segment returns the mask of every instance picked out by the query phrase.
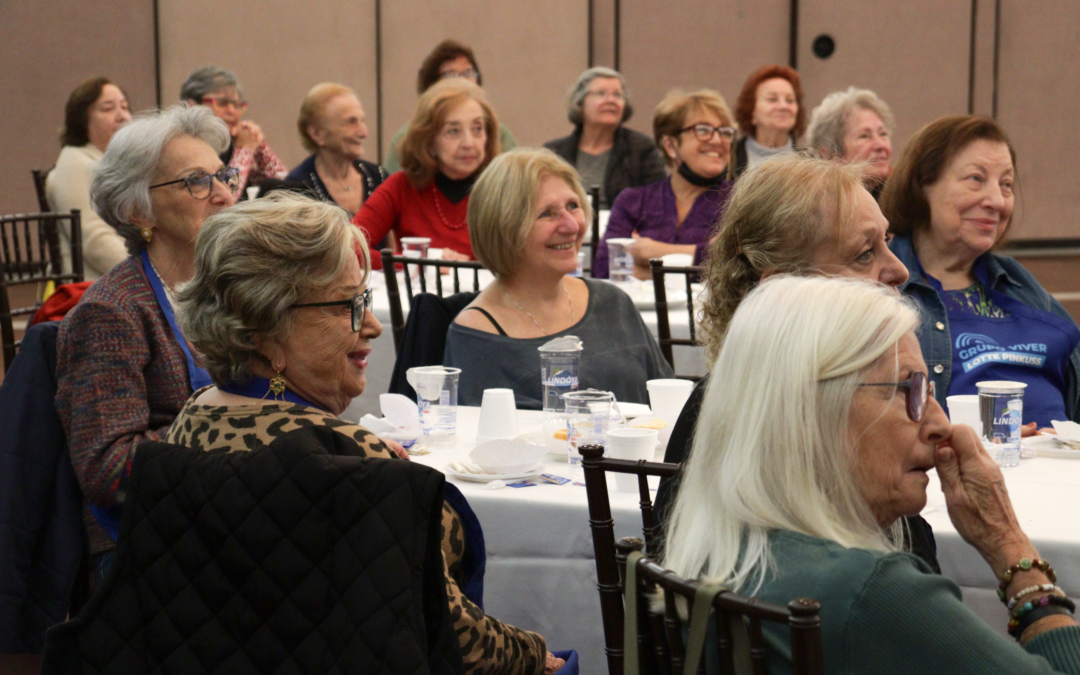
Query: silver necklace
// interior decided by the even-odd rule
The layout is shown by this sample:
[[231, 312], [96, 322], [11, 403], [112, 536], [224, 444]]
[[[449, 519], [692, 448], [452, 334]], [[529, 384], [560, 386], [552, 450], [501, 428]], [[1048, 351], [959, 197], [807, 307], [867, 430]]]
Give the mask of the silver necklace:
[[[503, 284], [499, 281], [499, 287], [510, 301], [518, 310], [527, 315], [540, 332], [546, 336], [551, 334], [542, 327], [531, 314], [515, 301]], [[563, 288], [569, 305], [571, 316], [571, 326], [573, 323], [575, 314], [572, 300], [566, 285], [564, 284]]]

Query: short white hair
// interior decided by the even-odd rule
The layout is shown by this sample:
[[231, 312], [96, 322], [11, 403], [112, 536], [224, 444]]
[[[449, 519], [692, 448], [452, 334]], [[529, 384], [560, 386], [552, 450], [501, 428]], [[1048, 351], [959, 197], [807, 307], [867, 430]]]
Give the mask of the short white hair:
[[145, 248], [146, 244], [133, 222], [133, 217], [154, 218], [149, 187], [156, 173], [165, 147], [172, 141], [182, 136], [190, 136], [206, 142], [219, 155], [229, 147], [231, 139], [227, 125], [204, 106], [182, 103], [164, 109], [143, 112], [126, 124], [113, 136], [103, 157], [96, 166], [90, 190], [91, 201], [95, 212], [121, 235], [130, 254], [137, 255]]
[[589, 85], [596, 79], [619, 79], [623, 92], [624, 100], [624, 108], [621, 122], [625, 122], [630, 119], [633, 113], [629, 92], [624, 76], [619, 72], [608, 67], [596, 66], [583, 71], [568, 93], [566, 104], [567, 108], [568, 119], [574, 126], [582, 126], [584, 122], [583, 108]]
[[745, 299], [733, 317], [703, 399], [692, 448], [672, 515], [663, 565], [686, 578], [703, 578], [736, 590], [744, 588], [756, 574], [759, 588], [770, 567], [768, 535], [771, 530], [788, 530], [836, 542], [842, 546], [882, 551], [897, 551], [903, 539], [901, 520], [885, 533], [877, 523], [854, 477], [855, 440], [849, 432], [850, 407], [858, 385], [885, 359], [898, 360], [898, 341], [921, 323], [917, 308], [889, 287], [862, 279], [780, 275], [766, 280]]
[[890, 134], [895, 130], [895, 122], [889, 106], [872, 91], [851, 86], [847, 90], [834, 92], [825, 97], [820, 105], [814, 108], [806, 133], [807, 143], [810, 147], [828, 155], [833, 158], [842, 158], [844, 154], [844, 141], [847, 131], [847, 124], [852, 114], [858, 109], [864, 109], [876, 113]]

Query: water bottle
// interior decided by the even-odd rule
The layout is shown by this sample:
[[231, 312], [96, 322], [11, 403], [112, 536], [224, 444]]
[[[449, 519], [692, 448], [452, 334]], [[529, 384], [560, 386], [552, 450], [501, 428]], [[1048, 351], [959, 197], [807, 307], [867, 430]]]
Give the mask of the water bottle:
[[580, 340], [575, 336], [563, 336], [550, 341], [539, 348], [541, 363], [541, 382], [543, 389], [543, 407], [546, 419], [563, 416], [565, 409], [564, 394], [577, 390], [580, 365], [580, 359], [583, 346]]

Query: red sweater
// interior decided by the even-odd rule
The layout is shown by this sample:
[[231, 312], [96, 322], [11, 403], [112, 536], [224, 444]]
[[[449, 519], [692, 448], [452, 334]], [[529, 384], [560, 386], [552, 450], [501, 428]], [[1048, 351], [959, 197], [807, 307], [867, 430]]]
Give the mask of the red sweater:
[[374, 248], [392, 229], [398, 237], [430, 237], [432, 248], [448, 248], [474, 259], [466, 218], [469, 196], [456, 204], [452, 203], [431, 183], [418, 190], [409, 181], [405, 173], [400, 171], [391, 175], [367, 198], [352, 222], [364, 231], [372, 257], [373, 269], [381, 269], [381, 259]]

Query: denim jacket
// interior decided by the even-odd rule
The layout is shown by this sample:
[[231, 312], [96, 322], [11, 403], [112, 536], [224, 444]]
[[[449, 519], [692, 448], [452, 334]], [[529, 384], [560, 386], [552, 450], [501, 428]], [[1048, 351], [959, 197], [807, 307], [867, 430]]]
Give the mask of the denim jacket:
[[[916, 302], [923, 312], [923, 323], [917, 334], [930, 377], [935, 384], [937, 400], [944, 408], [951, 376], [953, 351], [946, 308], [937, 292], [922, 274], [911, 236], [895, 236], [888, 246], [891, 250], [908, 269], [910, 279], [899, 288], [901, 293]], [[984, 256], [991, 288], [1036, 309], [1047, 311], [1073, 322], [1073, 319], [1057, 300], [1052, 297], [1024, 267], [1013, 258], [987, 252]], [[1080, 421], [1080, 344], [1070, 356], [1070, 365], [1066, 374], [1066, 388], [1063, 394], [1067, 411], [1071, 420]]]

